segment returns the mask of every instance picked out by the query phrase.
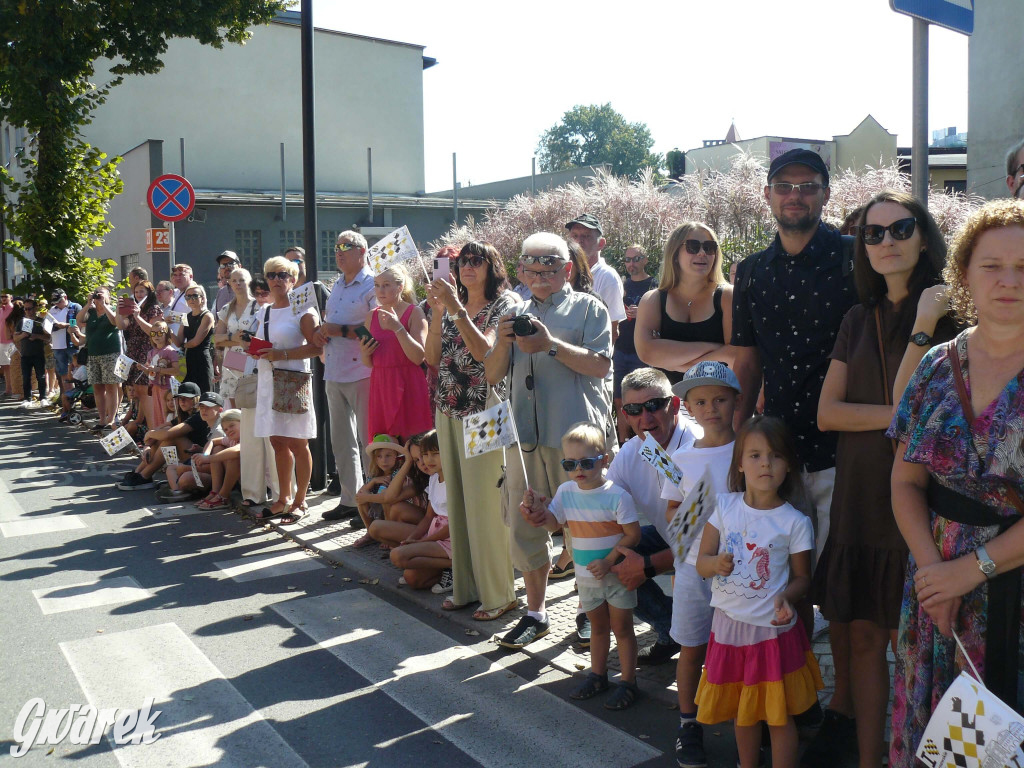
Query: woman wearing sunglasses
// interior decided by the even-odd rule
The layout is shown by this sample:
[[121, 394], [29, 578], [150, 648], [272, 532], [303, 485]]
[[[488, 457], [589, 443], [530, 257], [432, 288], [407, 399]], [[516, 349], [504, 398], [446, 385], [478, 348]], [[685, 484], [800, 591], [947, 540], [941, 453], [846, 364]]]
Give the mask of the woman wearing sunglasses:
[[125, 354], [135, 362], [130, 371], [127, 383], [132, 389], [132, 397], [136, 404], [137, 414], [144, 418], [148, 428], [154, 428], [155, 421], [151, 406], [149, 376], [144, 367], [149, 353], [152, 348], [149, 334], [153, 329], [153, 324], [158, 318], [162, 318], [162, 310], [157, 299], [154, 286], [146, 279], [135, 284], [131, 298], [125, 296], [122, 305], [129, 314], [123, 313], [120, 307], [115, 317], [117, 326], [123, 334], [125, 345]]
[[712, 359], [730, 363], [732, 358], [726, 339], [731, 337], [732, 315], [732, 286], [727, 283], [722, 270], [723, 257], [715, 232], [699, 222], [688, 222], [679, 226], [670, 234], [666, 244], [658, 289], [647, 294], [638, 305], [634, 338], [637, 352], [643, 362], [664, 371], [672, 383], [681, 380], [685, 372], [700, 360]]
[[205, 289], [199, 284], [191, 283], [183, 291], [189, 311], [173, 336], [176, 345], [185, 351], [185, 376], [183, 380], [196, 383], [202, 393], [213, 391], [214, 366], [212, 341], [215, 321], [213, 314], [208, 310]]
[[[818, 427], [839, 433], [829, 535], [817, 564], [811, 596], [829, 622], [838, 681], [848, 680], [855, 715], [860, 768], [881, 765], [889, 683], [886, 646], [895, 647], [906, 569], [908, 550], [893, 515], [889, 481], [894, 461], [893, 443], [884, 436], [892, 416], [892, 403], [903, 394], [894, 381], [906, 353], [915, 365], [930, 346], [955, 336], [940, 280], [947, 247], [932, 217], [912, 195], [888, 190], [877, 194], [862, 208], [856, 230], [854, 276], [860, 302], [843, 318], [819, 400]], [[928, 322], [929, 334], [914, 335], [915, 322]], [[849, 667], [840, 669], [846, 655]]]
[[[250, 273], [244, 268], [237, 267], [228, 273], [227, 284], [232, 292], [232, 297], [220, 310], [214, 332], [214, 344], [225, 352], [232, 351], [241, 356], [247, 346], [240, 335], [251, 327], [250, 323], [254, 316], [256, 305], [249, 291], [249, 284], [252, 278]], [[237, 366], [231, 367], [234, 357], [226, 357], [224, 363], [221, 367], [220, 393], [227, 401], [226, 407], [234, 407], [235, 390], [242, 371]]]
[[[275, 256], [265, 262], [264, 273], [270, 288], [272, 303], [257, 311], [259, 325], [252, 336], [272, 344], [256, 352], [258, 379], [254, 434], [256, 438], [269, 437], [273, 449], [278, 481], [278, 498], [255, 515], [259, 520], [280, 517], [283, 525], [297, 522], [307, 508], [305, 497], [311, 476], [312, 458], [307, 441], [317, 435], [315, 410], [310, 396], [309, 381], [295, 388], [293, 400], [282, 402], [281, 392], [303, 377], [290, 373], [280, 376], [282, 387], [275, 386], [275, 370], [311, 374], [309, 358], [320, 354], [322, 347], [315, 341], [319, 318], [317, 309], [310, 307], [300, 314], [294, 312], [288, 296], [299, 278], [299, 265], [282, 256]], [[295, 496], [291, 497], [293, 470], [295, 481]], [[304, 404], [305, 412], [298, 412]]]
[[473, 618], [492, 621], [516, 606], [508, 528], [502, 520], [500, 488], [501, 452], [492, 452], [469, 458], [465, 458], [463, 420], [506, 397], [504, 381], [494, 388], [495, 399], [488, 400], [489, 390], [482, 361], [493, 343], [501, 317], [514, 312], [519, 300], [508, 288], [504, 261], [493, 245], [470, 241], [451, 262], [455, 284], [436, 278], [427, 288], [431, 312], [425, 349], [426, 362], [439, 370], [435, 421], [446, 488], [454, 583], [452, 596], [446, 599], [441, 608], [452, 610], [480, 601]]

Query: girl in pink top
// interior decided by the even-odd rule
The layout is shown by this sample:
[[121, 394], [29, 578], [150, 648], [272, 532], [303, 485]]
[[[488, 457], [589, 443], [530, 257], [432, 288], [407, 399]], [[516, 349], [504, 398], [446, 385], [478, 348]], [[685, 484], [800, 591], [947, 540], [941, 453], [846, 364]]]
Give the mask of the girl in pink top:
[[433, 418], [425, 374], [422, 368], [427, 330], [427, 322], [423, 311], [413, 304], [414, 298], [411, 278], [403, 265], [393, 265], [374, 278], [374, 290], [378, 305], [367, 317], [366, 324], [373, 338], [361, 340], [363, 363], [371, 368], [369, 405], [367, 429], [370, 435], [383, 434], [396, 435], [400, 441], [433, 428]]

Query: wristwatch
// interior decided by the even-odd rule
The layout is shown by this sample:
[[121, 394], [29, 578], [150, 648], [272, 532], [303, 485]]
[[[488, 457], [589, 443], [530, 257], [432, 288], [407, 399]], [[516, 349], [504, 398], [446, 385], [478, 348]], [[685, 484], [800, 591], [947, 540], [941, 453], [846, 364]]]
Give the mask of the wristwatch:
[[557, 343], [553, 343], [548, 353], [549, 356], [554, 357], [557, 355], [558, 346]]
[[981, 572], [985, 575], [986, 579], [990, 580], [996, 576], [996, 564], [990, 559], [984, 546], [979, 546], [975, 551], [975, 555], [978, 561], [978, 566]]
[[455, 319], [468, 319], [468, 310], [463, 306], [455, 315]]
[[644, 565], [644, 576], [648, 579], [653, 579], [656, 575], [656, 570], [652, 563], [649, 555], [644, 555], [643, 559]]
[[910, 337], [910, 341], [917, 346], [924, 347], [930, 344], [933, 337], [924, 332], [919, 332], [914, 334]]

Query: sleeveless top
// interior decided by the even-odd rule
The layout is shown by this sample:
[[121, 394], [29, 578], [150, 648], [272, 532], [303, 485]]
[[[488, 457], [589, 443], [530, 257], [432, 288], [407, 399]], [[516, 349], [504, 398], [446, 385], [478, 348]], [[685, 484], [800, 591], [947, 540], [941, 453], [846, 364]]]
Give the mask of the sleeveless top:
[[[718, 286], [713, 295], [713, 315], [705, 320], [696, 322], [680, 322], [669, 317], [666, 310], [667, 300], [667, 291], [658, 289], [660, 304], [660, 338], [664, 340], [687, 342], [707, 342], [724, 344], [723, 312], [721, 302], [722, 286]], [[681, 380], [685, 373], [677, 371], [664, 371], [672, 384]]]

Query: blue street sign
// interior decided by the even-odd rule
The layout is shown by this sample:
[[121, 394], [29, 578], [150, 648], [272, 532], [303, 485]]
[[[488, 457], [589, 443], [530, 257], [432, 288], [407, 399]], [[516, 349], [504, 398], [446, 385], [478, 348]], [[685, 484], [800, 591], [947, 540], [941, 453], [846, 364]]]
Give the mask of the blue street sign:
[[974, 0], [890, 0], [890, 6], [894, 11], [922, 19], [931, 23], [968, 35], [972, 34], [974, 26]]
[[147, 203], [155, 216], [167, 222], [175, 222], [186, 218], [191, 212], [195, 203], [195, 193], [191, 184], [183, 177], [173, 174], [165, 174], [160, 176], [152, 182], [147, 192]]

